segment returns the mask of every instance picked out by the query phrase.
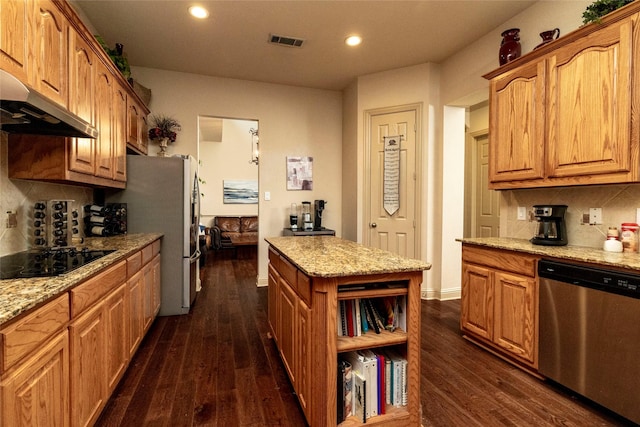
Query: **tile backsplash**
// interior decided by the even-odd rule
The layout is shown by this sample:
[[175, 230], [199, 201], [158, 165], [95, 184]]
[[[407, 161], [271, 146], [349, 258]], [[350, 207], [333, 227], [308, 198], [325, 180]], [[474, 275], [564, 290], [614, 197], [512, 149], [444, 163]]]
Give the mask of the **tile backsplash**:
[[[0, 131], [0, 256], [28, 249], [33, 246], [33, 237], [29, 235], [32, 231], [32, 208], [37, 200], [74, 200], [73, 208], [77, 208], [80, 213], [83, 206], [92, 202], [93, 198], [93, 189], [86, 187], [56, 184], [24, 180], [12, 180], [8, 178], [8, 138], [6, 133]], [[17, 227], [7, 228], [8, 211], [17, 212]], [[81, 234], [83, 227], [79, 227]]]
[[[586, 186], [502, 191], [501, 210], [501, 218], [506, 218], [506, 222], [501, 223], [502, 236], [528, 239], [532, 237], [537, 229], [537, 221], [517, 220], [517, 207], [522, 206], [527, 208], [527, 212], [531, 211], [533, 205], [540, 204], [564, 204], [568, 206], [565, 218], [569, 243], [571, 245], [601, 248], [609, 227], [619, 227], [624, 222], [636, 222], [636, 212], [640, 205], [640, 184], [624, 185]], [[602, 208], [603, 225], [591, 225], [582, 223], [583, 213], [588, 213], [590, 208]]]

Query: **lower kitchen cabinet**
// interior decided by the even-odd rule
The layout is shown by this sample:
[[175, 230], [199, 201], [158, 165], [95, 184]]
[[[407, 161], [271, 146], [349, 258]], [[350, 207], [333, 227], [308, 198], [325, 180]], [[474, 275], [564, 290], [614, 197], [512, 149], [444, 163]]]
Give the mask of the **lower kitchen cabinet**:
[[537, 369], [537, 354], [538, 348], [537, 335], [538, 323], [537, 319], [538, 293], [536, 271], [537, 257], [530, 255], [495, 249], [482, 248], [464, 244], [462, 254], [462, 279], [461, 328], [468, 338], [501, 354], [525, 367]]

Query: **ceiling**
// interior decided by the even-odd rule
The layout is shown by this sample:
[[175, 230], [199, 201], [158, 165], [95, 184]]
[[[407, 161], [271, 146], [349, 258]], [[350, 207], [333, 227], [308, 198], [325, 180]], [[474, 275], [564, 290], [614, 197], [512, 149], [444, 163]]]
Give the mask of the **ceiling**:
[[[357, 76], [429, 62], [439, 63], [500, 25], [533, 4], [537, 0], [429, 0], [415, 1], [393, 0], [378, 1], [360, 0], [221, 1], [153, 0], [73, 0], [72, 2], [111, 47], [120, 42], [131, 65], [206, 75], [331, 90], [342, 90]], [[300, 38], [306, 40], [301, 48], [279, 46], [268, 43], [270, 34]], [[211, 17], [199, 22], [187, 14], [188, 7], [197, 3], [209, 9]], [[365, 39], [359, 47], [349, 48], [343, 40], [355, 32]], [[499, 43], [496, 39], [496, 68]]]

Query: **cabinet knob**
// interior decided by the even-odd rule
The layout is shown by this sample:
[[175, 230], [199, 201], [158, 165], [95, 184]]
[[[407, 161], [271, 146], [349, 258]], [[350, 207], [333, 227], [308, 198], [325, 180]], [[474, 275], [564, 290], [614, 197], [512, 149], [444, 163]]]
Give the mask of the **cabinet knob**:
[[377, 226], [377, 224], [375, 223], [371, 223], [370, 226], [372, 228], [376, 228]]

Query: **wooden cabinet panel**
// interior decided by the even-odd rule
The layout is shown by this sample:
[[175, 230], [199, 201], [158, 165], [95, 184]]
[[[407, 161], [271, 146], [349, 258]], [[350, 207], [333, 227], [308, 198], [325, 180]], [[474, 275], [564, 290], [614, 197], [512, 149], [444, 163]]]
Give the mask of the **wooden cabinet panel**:
[[66, 293], [19, 320], [14, 322], [0, 330], [1, 358], [0, 373], [4, 372], [33, 351], [40, 347], [52, 336], [65, 328], [70, 319], [69, 310], [69, 297]]
[[144, 312], [143, 327], [144, 331], [148, 330], [154, 317], [154, 286], [155, 280], [154, 275], [154, 271], [152, 263], [148, 263], [143, 268], [143, 314]]
[[25, 84], [29, 83], [28, 71], [27, 65], [29, 48], [28, 25], [28, 21], [33, 11], [33, 5], [31, 1], [23, 0], [14, 0], [0, 3], [0, 69], [4, 70], [13, 75]]
[[112, 125], [113, 135], [113, 174], [114, 180], [126, 182], [126, 139], [127, 135], [126, 128], [127, 120], [126, 115], [127, 95], [121, 86], [115, 84], [114, 89], [113, 114], [113, 121]]
[[97, 275], [78, 286], [70, 291], [71, 301], [71, 309], [72, 317], [75, 317], [88, 308], [97, 302], [108, 293], [114, 289], [120, 284], [126, 281], [126, 261], [120, 261]]
[[547, 172], [550, 177], [559, 177], [630, 172], [632, 157], [630, 137], [632, 70], [632, 23], [630, 19], [621, 23], [604, 28], [594, 36], [566, 45], [554, 52], [549, 58], [549, 74], [548, 78], [549, 98], [548, 108], [549, 126]]
[[279, 286], [280, 277], [272, 263], [269, 263], [268, 272], [268, 319], [274, 340], [277, 342], [279, 338], [279, 332], [276, 327], [279, 325], [278, 318], [278, 312]]
[[129, 296], [128, 300], [129, 310], [129, 353], [132, 357], [139, 345], [143, 337], [144, 323], [144, 279], [143, 272], [139, 269], [128, 281]]
[[69, 411], [69, 343], [67, 330], [64, 329], [32, 356], [28, 358], [15, 370], [0, 381], [0, 424], [4, 426], [68, 426], [70, 418]]
[[461, 321], [462, 328], [488, 340], [493, 340], [493, 320], [494, 312], [493, 297], [494, 293], [492, 276], [490, 271], [486, 268], [465, 263], [464, 262], [463, 266]]
[[505, 76], [492, 80], [490, 96], [490, 130], [489, 176], [492, 182], [544, 178], [544, 125], [545, 103], [545, 64], [543, 60], [522, 67]]
[[495, 315], [494, 340], [497, 345], [533, 364], [537, 362], [536, 331], [535, 323], [537, 307], [535, 303], [537, 294], [536, 281], [532, 279], [507, 273], [495, 272]]
[[281, 278], [279, 288], [280, 292], [279, 297], [279, 322], [280, 327], [279, 336], [279, 344], [281, 356], [290, 379], [295, 389], [297, 385], [297, 379], [295, 361], [296, 363], [297, 325], [297, 310], [298, 306], [295, 294], [287, 283]]
[[88, 426], [94, 423], [107, 399], [105, 364], [105, 332], [106, 334], [104, 304], [101, 303], [91, 309], [70, 324], [71, 360], [71, 412], [72, 426]]
[[311, 380], [309, 376], [311, 361], [311, 316], [310, 309], [304, 301], [300, 300], [298, 306], [297, 329], [296, 333], [297, 337], [297, 355], [296, 368], [297, 392], [300, 404], [308, 420], [310, 417], [310, 410], [309, 406], [311, 389]]
[[96, 105], [96, 127], [99, 133], [96, 139], [96, 168], [95, 175], [101, 177], [109, 179], [113, 179], [113, 160], [114, 156], [113, 149], [112, 123], [113, 83], [113, 78], [110, 72], [99, 60], [96, 67], [96, 84], [94, 89]]
[[33, 22], [32, 41], [29, 66], [34, 74], [32, 81], [36, 90], [48, 98], [64, 107], [68, 107], [68, 22], [52, 0], [35, 0], [35, 10]]
[[106, 330], [106, 348], [107, 358], [106, 362], [107, 374], [107, 393], [110, 394], [115, 388], [118, 382], [126, 370], [129, 359], [129, 327], [128, 322], [129, 316], [127, 303], [128, 293], [127, 283], [123, 283], [120, 287], [111, 294], [105, 302]]

